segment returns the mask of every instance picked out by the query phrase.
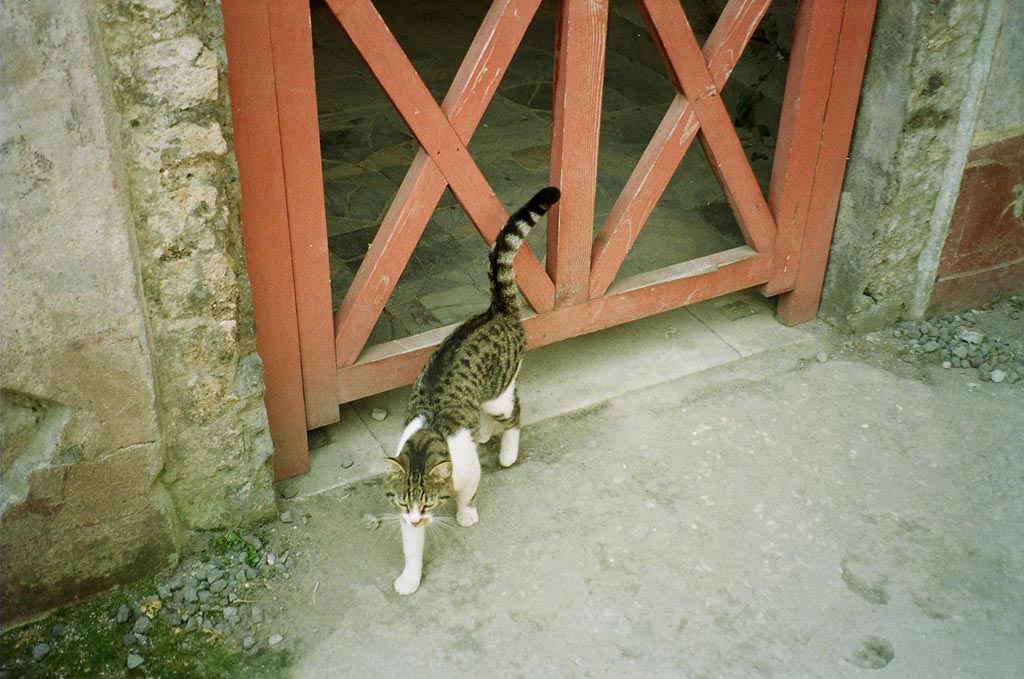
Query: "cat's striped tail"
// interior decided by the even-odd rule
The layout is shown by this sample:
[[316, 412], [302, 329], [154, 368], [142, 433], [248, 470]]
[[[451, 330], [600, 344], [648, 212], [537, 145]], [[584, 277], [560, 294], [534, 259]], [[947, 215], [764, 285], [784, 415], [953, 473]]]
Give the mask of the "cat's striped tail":
[[519, 308], [515, 279], [512, 263], [522, 243], [531, 229], [548, 210], [560, 197], [560, 190], [554, 187], [548, 187], [541, 190], [522, 207], [512, 214], [499, 233], [489, 256], [490, 265], [489, 279], [492, 298], [491, 309], [503, 313], [517, 313]]

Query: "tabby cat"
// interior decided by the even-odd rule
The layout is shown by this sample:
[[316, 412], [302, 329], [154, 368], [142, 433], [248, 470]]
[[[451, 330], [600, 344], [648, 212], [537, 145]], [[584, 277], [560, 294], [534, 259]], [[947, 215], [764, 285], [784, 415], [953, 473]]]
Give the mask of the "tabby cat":
[[437, 511], [454, 492], [457, 505], [456, 520], [461, 526], [472, 526], [479, 520], [474, 500], [481, 472], [476, 443], [489, 441], [495, 421], [504, 427], [500, 443], [499, 464], [506, 468], [517, 460], [520, 434], [520, 407], [515, 384], [527, 340], [519, 316], [519, 306], [512, 262], [527, 233], [560, 197], [558, 189], [550, 186], [537, 193], [528, 203], [513, 214], [500, 232], [489, 254], [490, 308], [459, 325], [434, 351], [413, 386], [405, 427], [399, 442], [397, 457], [388, 457], [387, 493], [401, 513], [400, 518], [405, 566], [393, 585], [399, 594], [407, 595], [417, 591], [421, 579], [425, 529]]

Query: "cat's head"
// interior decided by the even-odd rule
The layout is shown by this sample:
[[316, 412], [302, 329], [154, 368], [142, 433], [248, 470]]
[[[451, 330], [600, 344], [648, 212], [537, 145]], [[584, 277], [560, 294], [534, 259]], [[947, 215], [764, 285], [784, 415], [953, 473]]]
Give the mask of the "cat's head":
[[436, 433], [428, 431], [418, 431], [408, 439], [397, 457], [386, 459], [388, 470], [385, 480], [386, 493], [401, 514], [402, 520], [412, 526], [422, 526], [429, 522], [452, 494], [452, 467], [446, 441]]

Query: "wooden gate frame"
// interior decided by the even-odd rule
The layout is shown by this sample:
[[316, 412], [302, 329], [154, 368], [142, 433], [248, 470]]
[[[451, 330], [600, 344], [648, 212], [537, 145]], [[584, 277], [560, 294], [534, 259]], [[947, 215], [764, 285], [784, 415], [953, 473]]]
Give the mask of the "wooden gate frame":
[[[636, 0], [678, 93], [597, 236], [592, 240], [608, 0], [561, 0], [557, 33], [550, 182], [561, 187], [563, 198], [548, 216], [547, 269], [525, 246], [516, 261], [517, 282], [535, 312], [524, 319], [531, 348], [754, 286], [767, 296], [779, 295], [778, 318], [790, 326], [813, 318], [817, 311], [877, 0], [799, 0], [769, 194], [763, 197], [719, 94], [771, 0], [731, 0], [701, 49], [677, 0]], [[277, 480], [308, 472], [307, 430], [339, 421], [338, 404], [409, 383], [450, 326], [368, 348], [363, 347], [445, 187], [449, 186], [488, 243], [508, 216], [465, 148], [541, 0], [495, 0], [442, 104], [436, 103], [369, 0], [325, 0], [421, 146], [346, 297], [333, 320], [308, 0], [222, 0], [235, 151], [239, 166], [243, 239], [253, 298], [258, 350], [265, 367], [267, 410], [275, 448], [274, 475]], [[695, 136], [700, 140], [748, 244], [616, 282], [615, 274]]]

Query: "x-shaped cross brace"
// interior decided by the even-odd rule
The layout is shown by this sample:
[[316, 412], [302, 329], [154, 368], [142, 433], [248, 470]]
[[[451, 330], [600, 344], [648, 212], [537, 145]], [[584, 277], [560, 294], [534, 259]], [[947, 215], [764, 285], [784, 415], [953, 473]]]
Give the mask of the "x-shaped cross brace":
[[732, 0], [727, 6], [701, 51], [677, 0], [637, 0], [637, 4], [661, 53], [679, 92], [608, 216], [593, 244], [590, 298], [600, 297], [605, 293], [694, 138], [698, 134], [713, 169], [733, 210], [747, 243], [759, 252], [771, 251], [776, 228], [775, 223], [743, 151], [728, 114], [718, 93], [725, 83], [772, 0]]
[[[500, 0], [493, 4], [474, 40], [443, 103], [439, 107], [370, 0], [327, 0], [328, 5], [422, 148], [414, 160], [335, 318], [337, 359], [339, 367], [354, 363], [447, 185], [488, 243], [493, 243], [508, 214], [466, 149], [467, 145], [541, 0]], [[525, 244], [515, 262], [517, 281], [526, 299], [539, 313], [553, 308], [554, 285], [533, 252]]]

